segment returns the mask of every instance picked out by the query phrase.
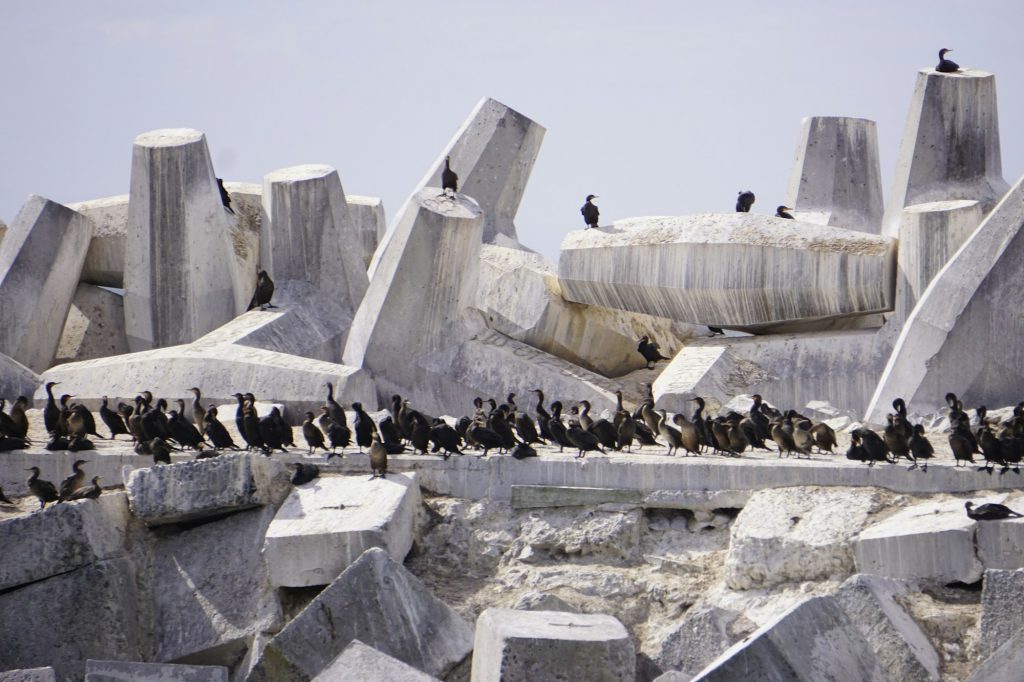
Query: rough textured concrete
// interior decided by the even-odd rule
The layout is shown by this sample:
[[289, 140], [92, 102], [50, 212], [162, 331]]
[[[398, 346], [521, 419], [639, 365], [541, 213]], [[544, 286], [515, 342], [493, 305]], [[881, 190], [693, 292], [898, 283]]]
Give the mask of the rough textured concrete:
[[431, 675], [442, 677], [469, 654], [473, 646], [473, 628], [451, 609], [431, 594], [417, 578], [391, 559], [386, 551], [375, 547], [367, 551], [324, 590], [270, 642], [248, 678], [249, 682], [284, 682], [310, 679], [318, 674], [355, 639]]
[[993, 74], [966, 68], [955, 74], [936, 73], [933, 68], [925, 68], [918, 73], [898, 156], [884, 219], [883, 234], [896, 237], [903, 208], [912, 204], [950, 200], [978, 200], [986, 213], [999, 201], [1009, 187], [1002, 177], [995, 81]]
[[84, 215], [92, 221], [93, 227], [92, 236], [80, 276], [81, 282], [101, 286], [120, 288], [124, 287], [124, 278], [125, 236], [127, 232], [129, 194], [115, 196], [68, 204], [68, 207]]
[[896, 251], [894, 240], [860, 232], [750, 213], [637, 218], [619, 221], [609, 228], [571, 231], [563, 240], [558, 272], [563, 294], [567, 300], [660, 316], [693, 324], [753, 328], [795, 321], [809, 321], [886, 311], [893, 307]]
[[858, 118], [815, 116], [802, 119], [798, 144], [784, 203], [799, 212], [820, 212], [828, 215], [826, 224], [876, 234], [880, 232], [884, 208], [882, 192], [876, 125], [874, 121]]
[[907, 595], [908, 590], [902, 583], [868, 575], [855, 575], [844, 582], [833, 596], [876, 653], [879, 661], [891, 680], [928, 682], [940, 680], [940, 657], [926, 635], [900, 604], [898, 600]]
[[22, 618], [0, 618], [0, 670], [52, 665], [60, 680], [82, 680], [83, 662], [90, 658], [140, 659], [134, 565], [129, 559], [119, 558], [90, 564], [80, 569], [0, 594], [0, 614], [22, 614]]
[[1019, 682], [1024, 664], [1024, 630], [1019, 630], [999, 647], [991, 656], [982, 663], [968, 679], [967, 682]]
[[612, 616], [595, 614], [575, 614], [552, 611], [521, 611], [489, 607], [477, 619], [473, 651], [472, 682], [552, 682], [560, 680], [577, 679], [598, 682], [632, 682], [635, 678], [636, 657], [633, 643], [624, 626]]
[[386, 680], [390, 682], [438, 682], [435, 678], [416, 669], [355, 639], [320, 674], [313, 678], [313, 682], [365, 682], [369, 680]]
[[[976, 530], [976, 544], [979, 558], [986, 569], [1013, 569], [1024, 568], [1024, 520], [1016, 518], [995, 522], [978, 522]], [[1010, 507], [1019, 507], [1022, 505], [1010, 503]]]
[[123, 296], [97, 286], [81, 283], [77, 288], [67, 315], [56, 353], [55, 364], [124, 354], [128, 352], [127, 338], [125, 334]]
[[368, 480], [366, 476], [321, 477], [306, 485], [295, 487], [278, 511], [267, 532], [263, 551], [273, 584], [278, 587], [300, 587], [329, 584], [369, 548], [378, 547], [387, 551], [395, 561], [402, 562], [412, 545], [414, 518], [421, 503], [419, 488], [414, 476], [391, 474], [384, 479]]
[[12, 397], [24, 395], [30, 398], [41, 384], [39, 375], [7, 355], [0, 353], [0, 395]]
[[220, 515], [257, 506], [279, 504], [287, 495], [290, 489], [289, 476], [283, 464], [261, 455], [231, 454], [213, 458], [169, 465], [158, 465], [134, 471], [130, 474], [125, 484], [132, 513], [150, 526]]
[[682, 621], [666, 630], [665, 635], [655, 659], [662, 669], [672, 671], [656, 679], [671, 682], [678, 679], [687, 682], [743, 636], [734, 630], [737, 625], [754, 628], [753, 624], [739, 613], [712, 606], [695, 606], [687, 611]]
[[241, 513], [176, 534], [159, 536], [154, 539], [150, 582], [154, 639], [154, 661], [173, 661], [187, 657], [190, 662], [231, 665], [247, 647], [250, 639], [259, 632], [274, 631], [282, 625], [283, 620], [264, 560], [260, 553], [266, 530], [274, 514], [272, 506]]
[[1002, 644], [1010, 639], [1017, 633], [1024, 631], [1024, 611], [1020, 607], [1020, 596], [1024, 590], [1024, 570], [1009, 570], [989, 569], [984, 572], [977, 644], [979, 658], [983, 660], [993, 654]]
[[89, 220], [77, 212], [40, 196], [30, 195], [9, 228], [0, 248], [0, 332], [0, 351], [34, 371], [41, 372], [53, 363], [66, 314], [73, 298], [91, 236], [92, 227]]
[[228, 668], [220, 666], [172, 665], [173, 664], [131, 662], [115, 660], [90, 660], [86, 661], [86, 682], [228, 682]]
[[345, 197], [352, 221], [359, 236], [364, 267], [368, 269], [378, 245], [385, 235], [387, 227], [383, 203], [380, 198], [355, 195], [346, 195]]
[[0, 682], [57, 682], [56, 673], [52, 667], [37, 668], [5, 671], [0, 673]]
[[137, 351], [189, 342], [233, 318], [239, 312], [229, 263], [236, 258], [232, 242], [232, 227], [236, 220], [222, 205], [205, 137], [200, 131], [189, 129], [164, 129], [141, 134], [134, 140], [124, 275], [126, 331], [130, 348]]
[[260, 265], [260, 236], [262, 217], [262, 185], [253, 183], [225, 182], [224, 186], [229, 195], [234, 216], [230, 216], [229, 229], [232, 257], [227, 262], [231, 276], [235, 300], [235, 312], [241, 312], [246, 310], [254, 292]]
[[[944, 404], [943, 395], [954, 389], [965, 404], [1017, 404], [1024, 375], [1024, 347], [1005, 343], [1006, 339], [1018, 338], [1024, 331], [1024, 292], [1019, 285], [1024, 272], [1024, 181], [1022, 179], [1004, 198], [936, 276], [905, 323], [867, 409], [868, 419], [876, 421], [884, 416], [894, 398], [903, 396], [910, 410], [922, 413], [936, 412]], [[994, 350], [980, 353], [978, 348]]]
[[[71, 571], [87, 564], [123, 554], [129, 519], [127, 496], [121, 492], [104, 494], [96, 500], [85, 500], [51, 505], [40, 512], [0, 519], [0, 555], [6, 559], [0, 566], [0, 591]], [[82, 465], [88, 476], [92, 476], [91, 467]]]
[[578, 613], [578, 609], [553, 594], [545, 592], [529, 592], [522, 595], [511, 608], [518, 610], [537, 611], [550, 611]]
[[870, 646], [832, 597], [815, 597], [798, 605], [732, 647], [692, 679], [696, 682], [734, 682], [738, 680], [821, 682], [883, 682], [889, 679]]

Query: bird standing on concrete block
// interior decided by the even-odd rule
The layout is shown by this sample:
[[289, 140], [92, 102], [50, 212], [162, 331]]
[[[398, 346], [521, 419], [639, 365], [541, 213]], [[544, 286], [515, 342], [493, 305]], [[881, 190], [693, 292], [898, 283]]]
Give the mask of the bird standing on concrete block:
[[592, 203], [593, 199], [598, 198], [596, 195], [588, 194], [585, 199], [585, 203], [581, 208], [581, 213], [583, 216], [585, 221], [586, 227], [585, 229], [598, 227], [599, 215], [600, 215], [598, 207]]
[[222, 203], [225, 209], [234, 215], [235, 213], [231, 206], [231, 199], [224, 186], [224, 181], [220, 178], [216, 178], [217, 183]]
[[645, 359], [647, 369], [652, 369], [657, 362], [663, 360], [669, 360], [671, 359], [660, 354], [660, 347], [658, 343], [650, 340], [649, 336], [645, 335], [639, 339], [637, 350]]
[[973, 502], [967, 500], [965, 507], [968, 517], [975, 520], [1000, 520], [1012, 517], [1020, 517], [1024, 516], [1020, 513], [1012, 510], [1004, 505], [996, 503], [987, 503], [974, 508]]
[[784, 206], [786, 205], [781, 205], [777, 207], [776, 213], [776, 217], [787, 219], [794, 219], [794, 216], [788, 211], [792, 211], [794, 209]]
[[445, 167], [441, 174], [442, 187], [444, 194], [448, 196], [453, 196], [458, 190], [458, 176], [450, 167], [450, 156], [447, 156], [445, 160]]
[[953, 50], [944, 48], [943, 48], [939, 52], [939, 62], [935, 68], [936, 71], [942, 73], [954, 73], [960, 70], [959, 65], [951, 60], [945, 58], [945, 54]]
[[739, 191], [736, 204], [736, 212], [749, 212], [751, 207], [755, 202], [756, 198], [753, 192], [749, 190]]
[[274, 307], [269, 305], [274, 292], [274, 284], [265, 270], [260, 270], [258, 274], [258, 278], [253, 297], [246, 311], [259, 307], [262, 311], [266, 307]]

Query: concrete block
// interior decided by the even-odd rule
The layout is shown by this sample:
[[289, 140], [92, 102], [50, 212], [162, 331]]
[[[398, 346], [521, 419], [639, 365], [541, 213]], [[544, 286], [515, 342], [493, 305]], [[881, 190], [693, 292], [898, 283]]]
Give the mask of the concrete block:
[[923, 682], [940, 680], [940, 658], [926, 635], [900, 604], [898, 600], [907, 594], [907, 588], [899, 582], [868, 575], [855, 575], [845, 581], [836, 592], [834, 596], [851, 621], [858, 629], [878, 656], [879, 661], [891, 680], [919, 681]]
[[942, 74], [929, 67], [918, 72], [885, 212], [883, 234], [896, 237], [903, 208], [913, 204], [952, 200], [976, 200], [987, 214], [1009, 189], [1002, 175], [995, 82], [994, 75], [979, 70], [963, 69], [955, 74]]
[[627, 219], [598, 230], [570, 231], [563, 241], [558, 273], [563, 296], [570, 301], [655, 315], [694, 324], [751, 329], [791, 322], [863, 315], [892, 309], [896, 254], [895, 241], [872, 234], [749, 213], [732, 213]]
[[441, 188], [441, 175], [446, 157], [451, 156], [451, 167], [459, 175], [459, 193], [474, 198], [484, 213], [482, 237], [485, 242], [493, 242], [498, 234], [518, 240], [514, 220], [546, 130], [541, 126], [522, 114], [493, 99], [485, 97], [479, 102], [434, 163], [431, 169], [418, 186], [416, 192], [428, 187]]
[[56, 673], [52, 667], [35, 668], [0, 672], [0, 682], [57, 682]]
[[518, 610], [537, 611], [552, 611], [578, 613], [578, 609], [550, 592], [528, 592], [519, 597], [519, 598], [511, 608]]
[[93, 563], [76, 570], [0, 594], [0, 613], [20, 615], [0, 619], [0, 670], [51, 665], [60, 680], [81, 680], [85, 659], [140, 659], [140, 624], [137, 617], [136, 577], [133, 563], [126, 557]]
[[1016, 518], [995, 522], [978, 522], [976, 529], [976, 544], [979, 558], [986, 569], [1013, 569], [1024, 568], [1024, 524], [1021, 519]]
[[55, 364], [124, 354], [128, 352], [127, 338], [125, 334], [123, 295], [89, 284], [79, 283], [66, 318], [55, 359]]
[[232, 242], [232, 225], [238, 220], [223, 207], [204, 134], [193, 129], [164, 129], [141, 134], [134, 141], [133, 150], [124, 279], [126, 332], [131, 350], [138, 351], [190, 342], [230, 320], [239, 312], [229, 263], [236, 258]]
[[1018, 682], [1021, 678], [1021, 671], [1024, 667], [1024, 630], [1019, 630], [1006, 641], [993, 653], [986, 659], [981, 664], [967, 680], [967, 682]]
[[815, 597], [799, 604], [729, 649], [693, 678], [694, 682], [732, 682], [736, 680], [798, 680], [802, 682], [882, 682], [889, 679], [868, 642], [832, 597]]
[[664, 629], [660, 647], [654, 657], [656, 663], [663, 669], [672, 671], [656, 679], [671, 682], [678, 679], [687, 682], [742, 637], [735, 625], [755, 627], [739, 613], [713, 606], [695, 606], [687, 611], [682, 621]]
[[553, 486], [533, 486], [513, 485], [511, 499], [512, 509], [523, 509], [584, 506], [591, 507], [607, 503], [640, 505], [644, 500], [644, 496], [640, 491], [611, 488], [596, 488]]
[[260, 265], [260, 238], [262, 219], [262, 184], [225, 181], [224, 186], [229, 196], [234, 216], [229, 216], [229, 232], [232, 257], [227, 261], [235, 297], [235, 312], [239, 313], [246, 310], [254, 292]]
[[979, 623], [979, 630], [977, 639], [978, 657], [983, 660], [993, 654], [1002, 644], [1020, 632], [1024, 632], [1024, 612], [1021, 608], [1020, 597], [1024, 588], [1024, 570], [1010, 570], [988, 569], [984, 572]]
[[473, 651], [472, 682], [553, 682], [557, 680], [578, 679], [597, 682], [634, 680], [636, 661], [634, 645], [624, 626], [613, 616], [594, 614], [576, 614], [552, 611], [520, 611], [509, 609], [489, 608], [480, 615], [477, 621]]
[[0, 395], [14, 397], [22, 395], [32, 396], [41, 383], [39, 375], [27, 367], [7, 355], [0, 353]]
[[414, 475], [394, 474], [384, 479], [368, 480], [366, 476], [322, 476], [308, 485], [294, 488], [278, 511], [267, 532], [263, 552], [274, 585], [280, 587], [300, 587], [329, 584], [368, 549], [378, 547], [386, 550], [395, 561], [402, 562], [412, 545], [414, 518], [421, 503], [419, 488]]
[[160, 465], [134, 471], [129, 476], [125, 484], [132, 513], [151, 526], [215, 516], [263, 505], [277, 505], [286, 497], [291, 487], [289, 477], [284, 464], [261, 455], [231, 454], [213, 458], [169, 465]]
[[383, 203], [380, 198], [355, 195], [345, 195], [351, 219], [360, 238], [362, 256], [365, 267], [369, 268], [377, 247], [385, 235], [387, 227]]
[[966, 404], [1012, 405], [1019, 401], [1019, 387], [1024, 378], [1024, 349], [1004, 342], [1024, 332], [1024, 294], [1019, 285], [1024, 272], [1024, 181], [1023, 178], [991, 212], [931, 282], [907, 320], [897, 340], [866, 412], [868, 420], [883, 419], [895, 397], [904, 397], [910, 411], [922, 414], [937, 412], [943, 405], [943, 396], [953, 387]]
[[39, 196], [31, 195], [18, 213], [0, 246], [0, 318], [5, 322], [0, 327], [0, 351], [34, 371], [41, 372], [53, 364], [65, 317], [75, 292], [91, 235], [91, 225], [88, 219], [66, 207]]
[[816, 116], [803, 119], [793, 167], [784, 204], [800, 212], [825, 213], [828, 217], [824, 224], [877, 234], [880, 232], [884, 208], [882, 192], [876, 125], [874, 121], [857, 118]]
[[228, 682], [228, 668], [221, 666], [183, 665], [177, 664], [131, 662], [116, 660], [95, 660], [91, 659], [86, 661], [85, 682]]
[[129, 195], [125, 194], [69, 204], [68, 207], [84, 215], [92, 221], [93, 230], [80, 278], [80, 282], [101, 286], [120, 288], [124, 286], [125, 239], [127, 231]]
[[385, 550], [375, 548], [367, 551], [325, 589], [269, 643], [248, 678], [249, 682], [265, 682], [313, 678], [328, 666], [332, 660], [356, 639], [423, 672], [441, 678], [469, 654], [473, 646], [473, 628], [449, 607], [432, 595], [418, 579], [393, 560]]
[[193, 663], [232, 665], [246, 649], [252, 637], [261, 632], [278, 630], [284, 620], [263, 558], [260, 553], [266, 531], [274, 515], [272, 506], [240, 513], [175, 534], [155, 537], [152, 553], [152, 572], [150, 576], [154, 646], [153, 661], [173, 661], [186, 658]]
[[130, 518], [126, 494], [121, 493], [106, 493], [96, 500], [85, 500], [53, 505], [36, 513], [8, 517], [0, 520], [0, 555], [6, 558], [0, 566], [0, 591], [68, 572], [90, 563], [124, 554], [124, 544]]
[[928, 502], [908, 507], [869, 527], [860, 533], [853, 546], [858, 571], [896, 579], [948, 583], [956, 581], [972, 584], [981, 578], [983, 569], [975, 554], [974, 540], [976, 523], [965, 515], [962, 499], [942, 502]]
[[373, 679], [386, 680], [390, 682], [437, 682], [437, 679], [418, 670], [355, 639], [319, 674], [314, 678], [312, 682], [362, 682]]

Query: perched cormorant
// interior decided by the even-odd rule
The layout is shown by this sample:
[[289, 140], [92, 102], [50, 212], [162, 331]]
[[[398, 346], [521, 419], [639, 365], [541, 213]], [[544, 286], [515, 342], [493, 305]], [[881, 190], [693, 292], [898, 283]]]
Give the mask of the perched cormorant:
[[745, 190], [738, 192], [738, 195], [735, 208], [736, 212], [749, 212], [756, 198], [753, 192], [749, 190]]
[[445, 162], [445, 166], [442, 172], [441, 177], [442, 188], [445, 195], [452, 196], [458, 191], [458, 175], [450, 168], [450, 156], [446, 156]]
[[578, 449], [577, 459], [585, 456], [586, 452], [593, 451], [598, 451], [605, 453], [597, 436], [584, 430], [574, 423], [570, 422], [571, 424], [565, 433], [572, 446]]
[[217, 409], [214, 405], [210, 405], [205, 414], [204, 421], [204, 429], [206, 436], [217, 450], [225, 448], [235, 450], [239, 449], [226, 429], [217, 417], [218, 414]]
[[61, 412], [60, 408], [57, 405], [53, 393], [53, 387], [60, 382], [51, 382], [45, 383], [45, 388], [47, 395], [47, 402], [43, 410], [44, 425], [47, 433], [52, 434], [57, 430]]
[[794, 216], [789, 212], [794, 209], [784, 206], [786, 205], [779, 205], [776, 210], [776, 217], [787, 219], [794, 219]]
[[[197, 428], [186, 420], [177, 410], [171, 410], [169, 414], [168, 425], [168, 430], [173, 439], [182, 446], [197, 450], [201, 449], [203, 438]], [[180, 406], [183, 406], [183, 401], [179, 400]]]
[[372, 419], [363, 409], [362, 403], [354, 402], [351, 408], [357, 413], [354, 422], [354, 427], [357, 445], [361, 454], [362, 448], [371, 446], [373, 436], [377, 431], [376, 427]]
[[76, 460], [72, 465], [73, 473], [62, 481], [58, 490], [58, 501], [66, 501], [73, 492], [84, 485], [85, 481], [85, 474], [81, 469], [81, 465], [88, 463], [86, 460]]
[[661, 416], [659, 423], [659, 434], [665, 437], [668, 443], [668, 455], [672, 455], [674, 450], [678, 450], [682, 445], [682, 439], [681, 432], [667, 423], [667, 412], [663, 408], [660, 412]]
[[219, 176], [216, 180], [222, 203], [225, 209], [226, 209], [233, 214], [235, 213], [231, 206], [231, 200], [229, 195], [224, 186], [224, 182]]
[[953, 73], [959, 71], [959, 65], [951, 60], [945, 58], [945, 54], [953, 50], [945, 48], [939, 49], [939, 62], [935, 68], [936, 72], [947, 73]]
[[387, 450], [381, 442], [378, 433], [373, 433], [373, 441], [370, 447], [369, 454], [369, 459], [372, 473], [370, 481], [378, 477], [386, 478], [387, 470]]
[[978, 520], [1000, 520], [1012, 517], [1022, 517], [1024, 514], [1012, 510], [1002, 504], [994, 503], [987, 503], [974, 508], [973, 502], [967, 500], [965, 507], [967, 514], [971, 519]]
[[291, 477], [291, 483], [294, 485], [302, 485], [320, 477], [320, 470], [318, 466], [314, 464], [302, 463], [297, 462], [291, 465], [296, 469]]
[[810, 431], [816, 445], [820, 451], [826, 451], [832, 453], [833, 448], [837, 446], [837, 442], [835, 432], [829, 425], [822, 422], [813, 425]]
[[80, 434], [76, 434], [69, 437], [67, 449], [68, 451], [75, 452], [95, 449], [93, 442], [89, 440], [84, 436]]
[[308, 454], [313, 454], [317, 448], [327, 450], [323, 433], [314, 422], [314, 414], [308, 410], [305, 414], [306, 418], [302, 425], [302, 432], [309, 448]]
[[474, 422], [467, 432], [468, 437], [482, 448], [483, 452], [477, 457], [486, 457], [490, 449], [499, 449], [499, 451], [513, 447], [518, 441], [513, 438], [513, 443], [506, 445], [507, 441], [503, 436], [479, 422]]
[[715, 326], [707, 325], [709, 332], [709, 337], [714, 337], [719, 335], [723, 336], [726, 334], [722, 328]]
[[916, 424], [913, 428], [913, 434], [909, 441], [909, 446], [914, 456], [915, 461], [925, 459], [921, 466], [922, 472], [926, 472], [928, 464], [927, 460], [934, 457], [934, 448], [924, 434], [925, 430], [923, 424]]
[[463, 455], [459, 447], [461, 439], [460, 435], [455, 429], [439, 418], [436, 418], [430, 429], [429, 438], [435, 444], [432, 452], [436, 453], [441, 450], [445, 450], [443, 456], [446, 461], [451, 454]]
[[585, 203], [581, 208], [581, 213], [584, 219], [586, 227], [585, 229], [598, 227], [599, 215], [600, 215], [598, 207], [592, 203], [593, 199], [598, 198], [596, 195], [588, 194], [585, 199]]
[[205, 435], [205, 416], [206, 412], [201, 403], [201, 390], [197, 387], [193, 387], [187, 390], [193, 393], [192, 409], [193, 423], [201, 435]]
[[44, 508], [47, 502], [54, 502], [58, 500], [58, 492], [55, 486], [50, 482], [45, 480], [39, 479], [40, 471], [39, 467], [34, 466], [26, 470], [33, 472], [26, 483], [30, 492], [40, 500], [40, 509]]
[[262, 310], [266, 307], [271, 307], [270, 302], [274, 292], [274, 284], [265, 270], [259, 270], [256, 287], [252, 298], [247, 310], [252, 310], [258, 307]]
[[327, 413], [331, 420], [339, 425], [347, 427], [347, 419], [343, 408], [334, 398], [334, 388], [332, 382], [327, 382], [327, 397], [325, 403], [327, 409]]
[[512, 457], [520, 460], [538, 456], [536, 450], [526, 443], [519, 443], [513, 450], [511, 453]]
[[130, 435], [122, 416], [108, 407], [108, 397], [103, 395], [99, 411], [101, 419], [111, 432], [111, 441], [117, 435], [121, 434]]
[[163, 439], [159, 437], [154, 437], [148, 443], [148, 448], [153, 457], [154, 464], [171, 464], [171, 446]]
[[71, 500], [88, 499], [98, 499], [102, 493], [102, 489], [99, 484], [101, 476], [96, 476], [92, 478], [91, 485], [81, 486], [74, 491], [66, 498], [69, 502]]
[[28, 431], [29, 424], [26, 412], [29, 405], [29, 399], [25, 396], [19, 396], [14, 402], [10, 411], [10, 419], [15, 425], [16, 431], [15, 435], [26, 439]]
[[562, 403], [559, 401], [554, 401], [551, 405], [552, 415], [548, 422], [548, 428], [553, 440], [558, 444], [560, 448], [559, 452], [563, 452], [565, 446], [573, 447], [573, 443], [568, 439], [567, 430], [561, 419]]
[[646, 361], [646, 369], [653, 369], [657, 362], [663, 360], [669, 360], [671, 359], [660, 354], [660, 345], [656, 342], [650, 340], [649, 336], [645, 335], [638, 340], [637, 351], [643, 356]]

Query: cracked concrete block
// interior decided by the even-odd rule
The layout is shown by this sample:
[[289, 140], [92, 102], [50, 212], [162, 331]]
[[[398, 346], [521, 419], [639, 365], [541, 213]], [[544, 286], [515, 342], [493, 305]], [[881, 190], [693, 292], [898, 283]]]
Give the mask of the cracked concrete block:
[[660, 648], [655, 657], [655, 661], [662, 669], [671, 671], [655, 679], [662, 682], [688, 681], [726, 650], [743, 637], [743, 630], [755, 628], [753, 624], [739, 613], [713, 606], [699, 606], [688, 609], [683, 620], [665, 629]]
[[385, 479], [367, 480], [367, 476], [322, 476], [308, 485], [295, 487], [279, 509], [267, 532], [263, 552], [274, 585], [280, 587], [302, 587], [328, 584], [372, 546], [387, 550], [395, 561], [402, 562], [412, 546], [414, 518], [421, 501], [419, 487], [414, 475], [390, 474]]
[[122, 288], [124, 284], [125, 235], [127, 231], [129, 195], [125, 194], [69, 204], [68, 207], [84, 215], [92, 221], [93, 231], [80, 277], [81, 282], [99, 286]]
[[891, 311], [896, 270], [895, 240], [861, 232], [750, 213], [732, 213], [627, 219], [601, 229], [572, 231], [563, 240], [558, 272], [563, 296], [570, 301], [654, 315], [693, 324], [752, 329], [800, 321], [816, 321]]
[[54, 362], [58, 364], [124, 354], [128, 352], [127, 338], [125, 334], [123, 296], [103, 288], [89, 284], [79, 283], [66, 318]]
[[418, 670], [361, 642], [357, 639], [352, 641], [339, 656], [319, 674], [314, 678], [312, 682], [362, 682], [373, 679], [387, 680], [389, 682], [437, 682], [437, 679]]
[[365, 268], [369, 268], [377, 247], [384, 237], [387, 229], [383, 204], [381, 198], [355, 195], [345, 195], [351, 217], [360, 240], [363, 261]]
[[116, 660], [95, 660], [91, 659], [86, 661], [86, 669], [85, 682], [228, 682], [228, 668], [223, 666], [182, 665], [178, 664], [131, 662]]
[[524, 611], [489, 607], [478, 617], [473, 650], [472, 682], [552, 682], [569, 679], [583, 679], [595, 682], [632, 682], [635, 678], [636, 656], [633, 642], [623, 624], [612, 616], [597, 614], [578, 614], [553, 611]]
[[828, 215], [824, 224], [877, 234], [881, 231], [881, 224], [884, 210], [876, 126], [874, 121], [859, 118], [816, 116], [803, 119], [794, 163], [784, 203], [802, 214], [808, 212]]
[[35, 372], [41, 372], [52, 365], [58, 346], [65, 317], [73, 299], [92, 232], [91, 222], [82, 215], [62, 205], [39, 196], [30, 195], [0, 243], [0, 320], [0, 351]]

